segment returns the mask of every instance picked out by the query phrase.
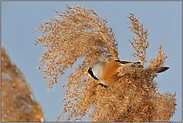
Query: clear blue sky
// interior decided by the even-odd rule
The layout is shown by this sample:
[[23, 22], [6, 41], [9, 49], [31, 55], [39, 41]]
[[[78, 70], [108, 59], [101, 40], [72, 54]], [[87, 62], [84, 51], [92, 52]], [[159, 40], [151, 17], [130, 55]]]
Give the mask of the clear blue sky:
[[[147, 55], [149, 59], [155, 57], [157, 53], [160, 43], [169, 56], [165, 63], [165, 67], [169, 65], [170, 69], [156, 78], [159, 86], [159, 92], [162, 93], [168, 92], [172, 93], [177, 92], [177, 109], [174, 116], [170, 120], [177, 121], [182, 119], [182, 56], [182, 20], [181, 9], [182, 11], [181, 1], [169, 2], [171, 1], [163, 2], [146, 2], [142, 1], [137, 2], [131, 1], [127, 2], [123, 1], [100, 1], [86, 2], [88, 1], [80, 2], [74, 1], [34, 2], [35, 1], [23, 2], [1, 1], [1, 42], [7, 49], [11, 59], [23, 73], [30, 84], [34, 93], [36, 99], [42, 106], [44, 113], [44, 117], [46, 121], [55, 121], [55, 118], [61, 114], [63, 106], [62, 100], [64, 96], [65, 90], [60, 89], [63, 84], [66, 83], [70, 71], [67, 71], [65, 76], [59, 79], [55, 89], [47, 92], [47, 83], [43, 85], [43, 76], [41, 76], [41, 72], [36, 72], [39, 65], [39, 58], [43, 52], [42, 47], [34, 46], [35, 40], [43, 33], [36, 33], [32, 34], [39, 24], [57, 16], [54, 10], [60, 11], [61, 12], [65, 10], [65, 4], [72, 6], [75, 4], [83, 6], [87, 9], [91, 6], [101, 18], [106, 18], [109, 24], [114, 28], [119, 44], [120, 59], [133, 61], [135, 60], [131, 55], [133, 50], [129, 42], [130, 36], [134, 35], [128, 31], [127, 26], [128, 19], [126, 18], [130, 12], [134, 13], [136, 17], [140, 18], [140, 21], [144, 23], [145, 28], [147, 28], [150, 34], [149, 36], [150, 46], [147, 51]], [[87, 118], [83, 119], [87, 121]]]

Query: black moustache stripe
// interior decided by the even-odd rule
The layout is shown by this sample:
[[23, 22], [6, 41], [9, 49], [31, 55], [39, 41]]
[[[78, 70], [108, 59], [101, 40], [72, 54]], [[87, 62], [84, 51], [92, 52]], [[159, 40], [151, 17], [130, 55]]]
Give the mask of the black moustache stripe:
[[95, 76], [94, 75], [92, 71], [91, 72], [91, 67], [88, 71], [88, 72], [94, 79], [98, 80], [99, 79]]

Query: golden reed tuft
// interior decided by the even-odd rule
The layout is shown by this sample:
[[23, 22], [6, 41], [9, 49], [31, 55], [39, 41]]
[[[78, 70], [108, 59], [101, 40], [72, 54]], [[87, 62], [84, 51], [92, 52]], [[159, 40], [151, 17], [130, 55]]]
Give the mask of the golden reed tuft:
[[35, 100], [33, 93], [30, 86], [22, 72], [16, 67], [16, 65], [11, 62], [6, 50], [5, 47], [1, 47], [1, 121], [4, 122], [44, 122], [43, 115], [40, 104]]
[[144, 68], [133, 68], [135, 69], [128, 68], [126, 69], [129, 73], [107, 89], [100, 86], [98, 86], [98, 82], [90, 78], [84, 76], [84, 72], [89, 64], [96, 61], [110, 60], [114, 60], [118, 59], [118, 44], [115, 38], [114, 30], [108, 25], [106, 20], [99, 17], [95, 11], [91, 8], [87, 10], [83, 7], [77, 6], [71, 7], [66, 4], [66, 10], [62, 13], [55, 11], [59, 16], [56, 18], [52, 18], [49, 22], [45, 22], [38, 27], [35, 31], [42, 31], [43, 33], [42, 37], [38, 38], [35, 44], [38, 45], [43, 44], [43, 46], [46, 50], [41, 56], [39, 69], [44, 66], [43, 76], [45, 82], [48, 82], [48, 89], [51, 89], [52, 87], [64, 73], [67, 69], [72, 68], [74, 63], [82, 58], [82, 61], [74, 71], [69, 75], [67, 83], [62, 87], [66, 87], [65, 98], [63, 99], [64, 105], [62, 115], [57, 117], [57, 122], [62, 117], [67, 117], [67, 121], [74, 120], [81, 121], [82, 117], [86, 116], [90, 117], [92, 122], [154, 122], [167, 121], [174, 115], [176, 103], [175, 94], [166, 93], [162, 94], [158, 93], [157, 83], [153, 80], [156, 76], [155, 71], [162, 66], [167, 57], [160, 46], [157, 57], [151, 60], [149, 64], [147, 64], [146, 51], [149, 46], [148, 37], [148, 31], [144, 29], [143, 24], [140, 24], [139, 19], [135, 18], [132, 12], [129, 17], [130, 25], [128, 26], [129, 30], [133, 32], [136, 37], [129, 41], [133, 47], [135, 53], [132, 55], [144, 65], [148, 66]]

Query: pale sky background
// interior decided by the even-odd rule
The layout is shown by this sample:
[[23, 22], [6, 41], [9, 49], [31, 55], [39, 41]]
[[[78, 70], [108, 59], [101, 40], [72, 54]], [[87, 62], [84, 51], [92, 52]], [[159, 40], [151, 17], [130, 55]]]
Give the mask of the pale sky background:
[[[174, 116], [169, 120], [178, 121], [182, 120], [182, 50], [182, 18], [181, 9], [182, 11], [181, 1], [168, 2], [136, 1], [138, 2], [131, 1], [127, 2], [123, 1], [89, 1], [78, 1], [46, 1], [38, 2], [34, 1], [24, 2], [1, 1], [1, 43], [6, 47], [12, 62], [14, 62], [23, 73], [30, 84], [34, 93], [36, 99], [42, 106], [44, 113], [44, 117], [46, 121], [53, 122], [57, 116], [61, 115], [63, 106], [62, 100], [64, 97], [65, 90], [61, 90], [62, 85], [66, 83], [67, 77], [71, 71], [67, 71], [65, 76], [59, 79], [55, 89], [47, 92], [47, 83], [43, 85], [43, 77], [40, 72], [36, 72], [39, 65], [39, 59], [43, 52], [42, 47], [34, 45], [36, 38], [40, 37], [42, 33], [32, 33], [39, 25], [39, 23], [46, 22], [58, 15], [53, 11], [56, 10], [61, 12], [65, 11], [65, 3], [73, 7], [75, 4], [83, 6], [87, 9], [90, 7], [94, 9], [101, 18], [106, 18], [109, 24], [114, 28], [119, 45], [120, 60], [126, 60], [135, 61], [131, 54], [134, 52], [129, 42], [130, 36], [134, 36], [127, 28], [128, 19], [126, 18], [131, 12], [144, 23], [145, 28], [149, 31], [150, 34], [148, 39], [150, 42], [150, 46], [147, 51], [148, 59], [155, 57], [157, 53], [160, 43], [169, 56], [165, 62], [165, 66], [170, 66], [169, 70], [159, 75], [156, 79], [158, 83], [160, 93], [168, 92], [172, 93], [176, 92], [177, 96], [177, 109]], [[89, 121], [89, 118], [84, 118], [84, 121]], [[62, 117], [60, 121], [63, 121]]]

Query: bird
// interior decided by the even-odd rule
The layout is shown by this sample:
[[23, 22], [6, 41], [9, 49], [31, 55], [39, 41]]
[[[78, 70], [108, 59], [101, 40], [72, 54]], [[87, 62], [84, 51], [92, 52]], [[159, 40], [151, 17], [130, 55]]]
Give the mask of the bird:
[[[122, 67], [120, 66], [129, 65], [132, 67], [134, 67], [143, 68], [143, 67], [139, 61], [135, 62], [125, 61], [115, 60], [113, 61], [105, 61], [107, 62], [102, 61], [98, 61], [93, 63], [88, 66], [86, 72], [85, 71], [84, 75], [88, 75], [87, 74], [92, 78], [98, 81], [99, 81], [99, 85], [100, 85], [106, 88], [114, 83], [116, 83], [114, 82], [125, 74], [122, 75], [122, 76], [118, 76], [119, 72], [119, 69]], [[165, 71], [170, 68], [168, 67], [161, 67], [154, 72], [159, 73], [160, 73]]]

